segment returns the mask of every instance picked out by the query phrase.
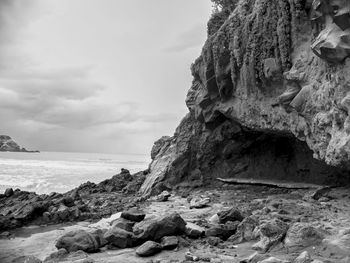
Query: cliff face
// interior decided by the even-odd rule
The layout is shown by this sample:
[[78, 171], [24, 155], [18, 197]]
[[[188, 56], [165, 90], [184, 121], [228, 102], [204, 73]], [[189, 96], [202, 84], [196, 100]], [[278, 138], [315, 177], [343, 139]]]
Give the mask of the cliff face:
[[0, 151], [17, 152], [28, 152], [25, 148], [21, 148], [10, 136], [4, 135], [0, 135]]
[[190, 112], [180, 125], [174, 137], [164, 140], [151, 165], [151, 173], [141, 190], [145, 193], [149, 193], [153, 186], [171, 187], [180, 183], [184, 184], [189, 182], [203, 184], [218, 177], [256, 177], [325, 183], [347, 181], [350, 160], [350, 2], [331, 0], [281, 0], [277, 1], [263, 0], [231, 0], [224, 4], [212, 17], [208, 24], [208, 38], [203, 48], [201, 56], [192, 65], [193, 82], [187, 96], [186, 102]]

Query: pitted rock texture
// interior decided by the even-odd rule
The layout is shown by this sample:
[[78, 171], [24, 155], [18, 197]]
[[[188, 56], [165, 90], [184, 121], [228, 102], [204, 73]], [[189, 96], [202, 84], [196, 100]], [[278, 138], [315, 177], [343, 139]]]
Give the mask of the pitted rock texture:
[[314, 0], [312, 6], [312, 20], [315, 24], [316, 30], [318, 32], [320, 28], [324, 28], [318, 35], [312, 44], [312, 48], [316, 55], [332, 63], [340, 63], [346, 58], [350, 56], [350, 2], [346, 0]]
[[[332, 63], [312, 50], [325, 25], [315, 20], [315, 5], [312, 1], [294, 0], [271, 1], [267, 0], [240, 0], [231, 2], [230, 8], [217, 9], [208, 23], [208, 38], [199, 57], [191, 67], [193, 82], [185, 100], [190, 112], [180, 124], [173, 137], [160, 139], [154, 147], [150, 172], [141, 188], [141, 192], [146, 195], [178, 186], [188, 186], [193, 187], [207, 184], [217, 177], [252, 177], [325, 184], [349, 183], [350, 155], [350, 59], [346, 55], [343, 60]], [[346, 11], [347, 1], [338, 1], [340, 12]], [[332, 15], [333, 23], [338, 23], [336, 15]]]
[[[305, 142], [314, 153], [314, 157], [331, 165], [349, 167], [349, 136], [350, 128], [348, 115], [349, 109], [347, 104], [350, 81], [350, 60], [346, 51], [339, 51], [340, 46], [345, 50], [344, 45], [338, 43], [334, 50], [325, 49], [322, 45], [327, 45], [312, 34], [315, 29], [315, 23], [322, 23], [309, 18], [309, 13], [313, 10], [320, 11], [323, 18], [334, 26], [346, 28], [348, 5], [348, 1], [329, 1], [333, 11], [331, 20], [327, 12], [319, 9], [328, 1], [321, 1], [321, 7], [313, 6], [312, 10], [308, 9], [307, 1], [289, 0], [276, 1], [258, 0], [253, 1], [241, 0], [216, 33], [209, 36], [201, 55], [192, 66], [193, 82], [186, 101], [190, 110], [200, 122], [214, 126], [227, 119], [238, 122], [242, 126], [257, 131], [292, 135]], [[327, 63], [328, 57], [331, 54], [344, 54], [337, 65]], [[348, 37], [344, 33], [336, 37], [348, 42]], [[320, 49], [316, 56], [310, 47]], [[332, 36], [327, 36], [332, 43]], [[338, 9], [334, 6], [337, 2]], [[345, 28], [344, 32], [350, 32]]]

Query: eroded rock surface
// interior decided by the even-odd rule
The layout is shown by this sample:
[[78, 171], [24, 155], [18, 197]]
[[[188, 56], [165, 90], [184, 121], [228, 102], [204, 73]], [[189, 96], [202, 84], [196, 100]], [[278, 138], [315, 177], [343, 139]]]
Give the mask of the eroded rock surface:
[[179, 125], [173, 137], [164, 137], [156, 143], [152, 152], [153, 161], [150, 167], [150, 173], [141, 189], [141, 193], [147, 195], [178, 186], [196, 186], [205, 185], [217, 177], [245, 177], [272, 178], [276, 180], [307, 182], [326, 184], [343, 184], [349, 182], [350, 154], [350, 97], [349, 18], [349, 1], [319, 1], [285, 0], [277, 1], [257, 0], [223, 1], [222, 9], [218, 9], [208, 23], [208, 38], [199, 57], [192, 65], [193, 82], [187, 96], [186, 103], [190, 112]]

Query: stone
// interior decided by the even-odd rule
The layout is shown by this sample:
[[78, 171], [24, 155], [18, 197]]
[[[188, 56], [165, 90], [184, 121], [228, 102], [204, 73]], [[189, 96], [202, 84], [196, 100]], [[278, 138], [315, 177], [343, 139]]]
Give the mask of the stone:
[[314, 200], [318, 200], [328, 194], [331, 190], [331, 188], [329, 187], [323, 187], [319, 188], [313, 192], [311, 193], [310, 197], [314, 199]]
[[188, 237], [196, 239], [201, 237], [204, 236], [205, 232], [205, 229], [195, 224], [187, 222], [186, 227], [185, 233]]
[[83, 230], [74, 230], [76, 231], [71, 231], [67, 233], [66, 233], [57, 240], [55, 245], [57, 249], [65, 248], [68, 252], [74, 252], [80, 250], [87, 252], [94, 252], [98, 251], [100, 247], [104, 245], [101, 241], [99, 237], [92, 233], [88, 233], [87, 231]]
[[197, 209], [205, 207], [210, 203], [210, 198], [206, 197], [195, 197], [191, 199], [190, 204], [190, 209], [197, 208]]
[[307, 251], [302, 252], [296, 259], [295, 259], [293, 263], [311, 263], [312, 261], [312, 259], [310, 255]]
[[162, 246], [160, 244], [153, 241], [147, 241], [136, 250], [136, 254], [141, 257], [145, 257], [152, 256], [158, 253], [162, 250]]
[[209, 236], [207, 239], [208, 244], [212, 246], [218, 246], [222, 241], [222, 239], [218, 237], [213, 236]]
[[256, 230], [258, 225], [258, 221], [252, 216], [248, 217], [247, 217], [237, 226], [237, 230], [236, 233], [229, 238], [228, 241], [237, 244], [254, 240], [258, 238], [257, 232]]
[[41, 263], [43, 262], [39, 259], [33, 256], [22, 256], [17, 258], [16, 257], [13, 261], [12, 259], [12, 263]]
[[135, 224], [135, 222], [133, 221], [128, 220], [123, 218], [119, 218], [111, 222], [111, 225], [113, 229], [114, 227], [122, 229], [129, 232], [133, 232], [133, 227]]
[[227, 222], [226, 224], [222, 224], [210, 227], [210, 228], [206, 230], [205, 235], [209, 237], [210, 236], [218, 237], [222, 239], [222, 240], [226, 240], [231, 236], [236, 233], [237, 227], [239, 223], [239, 222], [235, 221], [237, 222]]
[[104, 235], [104, 238], [111, 244], [114, 246], [121, 248], [125, 248], [130, 247], [133, 245], [134, 239], [134, 235], [133, 233], [120, 228], [113, 226], [115, 227], [111, 227]]
[[175, 236], [166, 236], [161, 239], [161, 243], [162, 249], [169, 250], [176, 248], [178, 246], [179, 242], [178, 238]]
[[122, 212], [121, 217], [122, 218], [132, 221], [136, 222], [140, 222], [145, 219], [146, 214], [142, 211], [136, 208], [130, 208], [132, 209]]
[[63, 248], [59, 249], [59, 250], [52, 253], [44, 259], [44, 262], [47, 263], [55, 262], [56, 260], [56, 262], [60, 259], [64, 258], [68, 253], [68, 251], [66, 249]]
[[11, 233], [7, 231], [5, 231], [0, 234], [0, 238], [10, 238], [11, 237]]
[[163, 191], [161, 194], [156, 197], [156, 201], [163, 202], [169, 201], [168, 200], [171, 195], [168, 191]]
[[286, 235], [285, 242], [284, 242], [286, 247], [291, 248], [303, 248], [320, 244], [324, 238], [324, 233], [307, 223], [299, 222], [297, 222], [292, 225], [289, 229]]
[[139, 223], [134, 226], [134, 233], [136, 237], [140, 240], [149, 240], [158, 241], [165, 236], [180, 235], [184, 233], [186, 229], [186, 223], [178, 213], [173, 213], [163, 217], [157, 218], [153, 218]]
[[192, 254], [190, 252], [186, 252], [185, 255], [185, 259], [189, 261], [193, 261], [195, 262], [200, 260], [200, 259], [199, 257]]
[[219, 218], [219, 222], [222, 224], [224, 224], [229, 221], [233, 222], [238, 221], [242, 221], [244, 218], [239, 210], [235, 208], [231, 208], [231, 209], [223, 211], [222, 211], [218, 213], [217, 214]]
[[259, 226], [260, 237], [260, 241], [258, 243], [254, 244], [252, 248], [263, 253], [267, 253], [270, 249], [278, 244], [282, 241], [286, 234], [288, 229], [288, 225], [284, 222], [276, 218], [268, 222], [264, 223]]
[[5, 196], [7, 197], [11, 197], [14, 193], [13, 189], [11, 188], [7, 188], [4, 193]]

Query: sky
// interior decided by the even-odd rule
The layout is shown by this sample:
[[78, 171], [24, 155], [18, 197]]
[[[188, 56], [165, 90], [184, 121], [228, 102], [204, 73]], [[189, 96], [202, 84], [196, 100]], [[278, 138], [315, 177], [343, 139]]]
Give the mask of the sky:
[[188, 111], [184, 103], [187, 91], [191, 84], [190, 65], [199, 55], [206, 38], [206, 25], [212, 9], [211, 0], [34, 0], [0, 0], [0, 134], [10, 135], [22, 146], [32, 150], [53, 151], [149, 154], [155, 140], [164, 135], [172, 135], [181, 119]]

